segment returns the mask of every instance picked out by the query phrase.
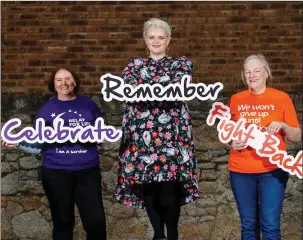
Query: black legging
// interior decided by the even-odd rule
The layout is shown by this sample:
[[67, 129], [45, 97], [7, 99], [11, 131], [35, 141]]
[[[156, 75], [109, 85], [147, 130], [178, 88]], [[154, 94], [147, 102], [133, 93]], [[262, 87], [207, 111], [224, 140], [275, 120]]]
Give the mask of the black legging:
[[49, 202], [53, 223], [53, 240], [73, 240], [73, 231], [75, 223], [75, 217], [74, 210], [75, 204], [77, 205], [82, 222], [87, 235], [86, 240], [106, 240], [106, 223], [104, 210], [102, 201], [101, 182], [100, 168], [99, 167], [76, 171], [67, 171], [54, 169], [42, 168], [42, 183]]
[[156, 183], [143, 184], [143, 197], [147, 213], [154, 230], [155, 235], [153, 239], [161, 239], [165, 238], [164, 229], [164, 225], [166, 225], [167, 231], [167, 240], [178, 240], [178, 222], [180, 215], [180, 206], [181, 190], [179, 182], [154, 182]]

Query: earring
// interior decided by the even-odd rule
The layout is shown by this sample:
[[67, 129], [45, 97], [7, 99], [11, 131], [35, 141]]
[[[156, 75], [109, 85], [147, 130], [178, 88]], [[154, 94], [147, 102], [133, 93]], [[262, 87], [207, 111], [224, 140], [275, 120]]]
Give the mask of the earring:
[[169, 50], [169, 49], [168, 45], [165, 50], [165, 53], [168, 54]]
[[149, 50], [146, 46], [146, 55], [149, 56], [150, 54]]

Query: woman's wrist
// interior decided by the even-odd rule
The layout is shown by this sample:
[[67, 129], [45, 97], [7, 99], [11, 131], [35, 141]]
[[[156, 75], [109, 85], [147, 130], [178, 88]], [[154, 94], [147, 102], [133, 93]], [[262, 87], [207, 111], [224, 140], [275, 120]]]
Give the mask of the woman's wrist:
[[232, 144], [233, 140], [229, 141], [231, 142], [226, 143], [227, 146], [232, 147]]

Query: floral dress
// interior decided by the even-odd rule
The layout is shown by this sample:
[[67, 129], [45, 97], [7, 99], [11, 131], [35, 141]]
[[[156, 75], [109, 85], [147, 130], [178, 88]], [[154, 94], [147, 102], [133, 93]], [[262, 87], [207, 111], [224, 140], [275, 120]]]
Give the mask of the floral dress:
[[[114, 196], [118, 201], [127, 206], [138, 208], [144, 208], [144, 203], [143, 198], [135, 194], [133, 186], [144, 183], [167, 181], [177, 181], [181, 183], [184, 198], [183, 203], [193, 201], [199, 197], [198, 183], [198, 178], [194, 148], [191, 119], [186, 103], [179, 101], [142, 101], [138, 102], [127, 102], [127, 106], [123, 118], [122, 127], [123, 135], [121, 141], [117, 174], [116, 187]], [[166, 56], [156, 61], [151, 58], [133, 58], [122, 73], [122, 77], [125, 83], [139, 85], [140, 84], [153, 84], [158, 83], [164, 86], [173, 83], [180, 82], [182, 76], [186, 74], [192, 76], [193, 70], [193, 65], [191, 61], [184, 57], [175, 59]]]

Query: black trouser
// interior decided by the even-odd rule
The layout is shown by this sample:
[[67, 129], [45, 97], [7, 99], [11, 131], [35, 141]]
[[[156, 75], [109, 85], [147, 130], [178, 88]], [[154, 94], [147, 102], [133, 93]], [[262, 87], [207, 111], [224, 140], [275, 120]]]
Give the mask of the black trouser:
[[87, 240], [106, 240], [106, 227], [105, 216], [102, 199], [101, 186], [101, 176], [99, 167], [96, 167], [77, 171], [70, 171], [42, 168], [42, 183], [49, 202], [53, 223], [53, 240], [73, 240], [73, 230], [75, 223], [75, 218], [74, 207], [76, 202], [82, 222], [84, 228], [87, 234]]
[[143, 184], [143, 196], [147, 213], [154, 230], [154, 239], [161, 239], [165, 238], [164, 229], [165, 224], [167, 231], [167, 240], [178, 240], [178, 223], [180, 215], [180, 204], [181, 190], [179, 182], [154, 182], [156, 183]]

